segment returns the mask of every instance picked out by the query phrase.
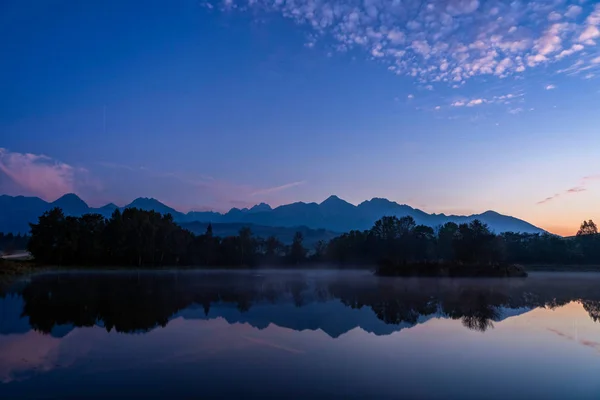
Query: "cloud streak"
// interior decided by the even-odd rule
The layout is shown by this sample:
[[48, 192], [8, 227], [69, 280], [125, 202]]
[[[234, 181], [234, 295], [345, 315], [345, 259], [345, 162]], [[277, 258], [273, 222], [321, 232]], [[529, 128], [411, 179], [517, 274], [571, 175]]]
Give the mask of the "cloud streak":
[[279, 192], [295, 187], [306, 184], [306, 181], [297, 181], [274, 187], [263, 189], [258, 190], [251, 193], [251, 196], [270, 194]]
[[577, 343], [586, 347], [587, 347], [591, 348], [600, 352], [600, 342], [593, 341], [585, 339], [578, 339], [571, 335], [552, 328], [547, 328], [547, 330], [557, 335], [566, 339]]
[[547, 203], [561, 196], [559, 195], [561, 194], [556, 194], [552, 196], [550, 196], [542, 200], [535, 203], [539, 205]]
[[[312, 48], [319, 41], [331, 51], [345, 52], [360, 48], [367, 57], [385, 64], [395, 74], [411, 77], [423, 83], [440, 83], [458, 87], [476, 76], [494, 76], [501, 78], [520, 74], [527, 70], [542, 66], [547, 67], [564, 58], [575, 56], [593, 48], [600, 37], [600, 5], [588, 4], [579, 5], [566, 2], [449, 0], [442, 2], [417, 1], [349, 0], [296, 0], [292, 1], [272, 0], [217, 0], [206, 3], [223, 11], [259, 11], [278, 14], [310, 30], [308, 36]], [[577, 59], [588, 65], [590, 60]]]
[[539, 205], [545, 204], [556, 199], [565, 195], [569, 195], [581, 193], [587, 191], [587, 185], [593, 181], [600, 180], [600, 174], [595, 175], [591, 175], [583, 177], [579, 186], [575, 186], [566, 190], [563, 192], [554, 194], [554, 195], [537, 202], [536, 204]]
[[[96, 163], [106, 169], [115, 170], [121, 170], [121, 174], [108, 176], [115, 180], [111, 186], [121, 188], [119, 196], [128, 198], [142, 196], [157, 197], [170, 206], [180, 210], [189, 211], [227, 211], [232, 207], [243, 208], [252, 206], [261, 201], [269, 201], [277, 203], [274, 197], [289, 189], [305, 184], [305, 180], [292, 182], [272, 187], [262, 188], [253, 185], [236, 183], [201, 174], [192, 174], [180, 172], [159, 171], [152, 168], [107, 162]], [[129, 179], [133, 179], [135, 186], [122, 187], [123, 183], [123, 174], [130, 174]], [[124, 197], [123, 192], [130, 193]], [[160, 180], [160, 184], [156, 183]]]

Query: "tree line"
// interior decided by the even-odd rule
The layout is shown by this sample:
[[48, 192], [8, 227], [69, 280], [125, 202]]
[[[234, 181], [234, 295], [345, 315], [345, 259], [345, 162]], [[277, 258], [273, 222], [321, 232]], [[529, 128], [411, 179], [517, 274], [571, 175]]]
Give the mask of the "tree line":
[[575, 237], [565, 238], [548, 233], [537, 234], [506, 232], [497, 235], [491, 231], [489, 226], [478, 220], [461, 224], [449, 222], [435, 229], [424, 225], [417, 225], [411, 216], [399, 218], [393, 217], [384, 217], [376, 222], [370, 230], [349, 232], [331, 240], [327, 253], [331, 261], [342, 263], [375, 263], [385, 259], [397, 264], [439, 262], [459, 263], [464, 265], [519, 264], [600, 264], [600, 238], [597, 227], [593, 221], [584, 221]]
[[107, 265], [130, 266], [220, 266], [234, 267], [238, 266], [251, 267], [261, 264], [297, 264], [307, 261], [308, 250], [304, 247], [302, 234], [297, 232], [291, 245], [285, 245], [275, 237], [269, 237], [265, 239], [255, 237], [249, 228], [242, 228], [237, 236], [220, 237], [214, 236], [210, 224], [204, 234], [196, 235], [174, 223], [171, 215], [131, 208], [114, 211], [111, 217], [107, 219], [98, 214], [87, 214], [80, 217], [65, 216], [61, 209], [55, 208], [44, 213], [36, 224], [30, 224], [31, 234], [27, 249], [38, 263], [53, 265]]
[[27, 248], [38, 263], [54, 265], [182, 266], [251, 267], [262, 265], [297, 265], [310, 262], [331, 263], [342, 266], [371, 266], [383, 263], [398, 265], [440, 265], [444, 264], [489, 266], [504, 263], [527, 264], [600, 264], [600, 236], [593, 221], [585, 221], [574, 238], [562, 238], [553, 234], [493, 233], [487, 225], [478, 220], [463, 224], [447, 223], [435, 229], [424, 225], [417, 225], [412, 217], [382, 217], [369, 230], [344, 233], [328, 242], [320, 241], [311, 250], [304, 247], [302, 234], [298, 232], [289, 246], [274, 237], [262, 238], [254, 236], [249, 228], [242, 228], [236, 236], [214, 237], [211, 224], [204, 234], [196, 235], [174, 223], [171, 215], [131, 208], [116, 211], [107, 219], [98, 214], [89, 214], [79, 217], [65, 216], [59, 208], [54, 208], [39, 217], [38, 223], [32, 224]]
[[23, 235], [19, 234], [15, 235], [12, 233], [5, 234], [0, 231], [0, 253], [8, 255], [12, 254], [16, 251], [26, 249], [29, 238], [27, 235]]

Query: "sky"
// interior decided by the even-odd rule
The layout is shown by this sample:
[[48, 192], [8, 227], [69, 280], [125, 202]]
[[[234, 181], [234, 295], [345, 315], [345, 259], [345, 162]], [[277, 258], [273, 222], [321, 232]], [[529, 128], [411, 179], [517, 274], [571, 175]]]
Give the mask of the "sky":
[[38, 196], [50, 201], [72, 191], [94, 207], [111, 202], [123, 206], [138, 197], [153, 197], [180, 210], [224, 210], [266, 202], [274, 206], [298, 201], [319, 202], [334, 194], [354, 204], [379, 196], [429, 212], [469, 214], [491, 210], [518, 217], [557, 234], [574, 234], [583, 219], [600, 219], [600, 6], [593, 1], [502, 1], [455, 0], [433, 1], [325, 0], [113, 1], [102, 2], [5, 0], [0, 7], [0, 194]]

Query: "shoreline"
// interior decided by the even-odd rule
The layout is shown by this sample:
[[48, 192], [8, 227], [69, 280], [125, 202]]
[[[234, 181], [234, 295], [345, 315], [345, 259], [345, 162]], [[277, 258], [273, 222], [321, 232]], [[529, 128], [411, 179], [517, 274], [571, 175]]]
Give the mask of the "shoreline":
[[[513, 276], [486, 276], [478, 275], [470, 276], [466, 275], [462, 276], [421, 274], [399, 275], [389, 275], [376, 273], [379, 268], [375, 265], [367, 267], [363, 265], [343, 266], [332, 264], [307, 264], [294, 266], [268, 265], [257, 267], [217, 267], [195, 266], [162, 266], [158, 267], [146, 266], [52, 266], [39, 266], [30, 261], [5, 260], [0, 260], [0, 287], [8, 286], [16, 280], [25, 276], [43, 273], [66, 272], [108, 272], [131, 271], [157, 272], [178, 271], [282, 271], [324, 271], [349, 272], [364, 271], [380, 277], [401, 278], [482, 278], [513, 278]], [[521, 265], [525, 272], [530, 273], [600, 273], [600, 265], [555, 265], [537, 264], [535, 265]]]
[[[361, 264], [351, 265], [341, 265], [330, 263], [324, 263], [289, 265], [277, 264], [258, 266], [233, 266], [229, 267], [221, 266], [172, 266], [168, 265], [160, 266], [126, 266], [104, 265], [88, 265], [90, 266], [76, 265], [63, 266], [55, 265], [38, 265], [29, 260], [13, 260], [5, 259], [0, 261], [0, 276], [8, 274], [17, 274], [20, 272], [45, 272], [82, 270], [80, 271], [92, 270], [101, 271], [105, 270], [109, 271], [132, 270], [157, 271], [164, 270], [222, 270], [226, 271], [247, 270], [320, 270], [356, 271], [358, 270], [367, 271], [375, 271], [379, 268], [376, 264], [370, 265]], [[593, 265], [575, 264], [569, 265], [535, 264], [531, 265], [523, 264], [518, 264], [518, 266], [523, 268], [527, 272], [600, 272], [600, 265], [592, 264]]]

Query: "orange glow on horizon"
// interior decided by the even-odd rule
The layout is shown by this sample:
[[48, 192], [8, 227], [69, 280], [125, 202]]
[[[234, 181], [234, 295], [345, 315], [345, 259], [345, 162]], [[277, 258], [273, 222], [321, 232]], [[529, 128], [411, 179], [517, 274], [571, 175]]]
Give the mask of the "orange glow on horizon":
[[567, 227], [563, 226], [551, 225], [540, 224], [539, 227], [547, 231], [548, 232], [559, 235], [565, 237], [573, 236], [577, 233], [577, 229], [573, 229], [571, 226]]

